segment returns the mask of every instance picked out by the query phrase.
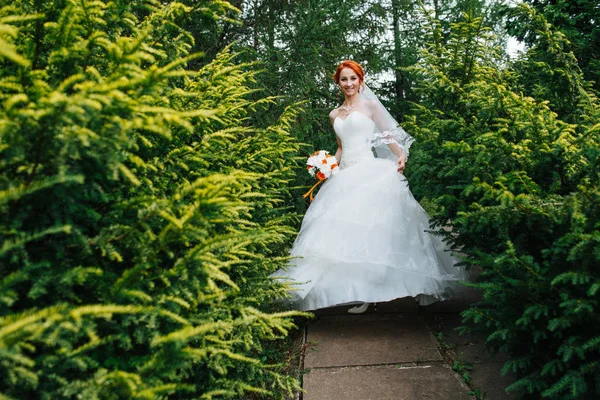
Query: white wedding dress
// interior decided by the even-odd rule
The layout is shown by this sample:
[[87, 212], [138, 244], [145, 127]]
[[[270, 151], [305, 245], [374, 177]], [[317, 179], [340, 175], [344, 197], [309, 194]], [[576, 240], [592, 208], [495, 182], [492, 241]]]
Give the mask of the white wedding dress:
[[292, 265], [273, 274], [279, 279], [291, 279], [293, 289], [290, 293], [294, 309], [311, 310], [342, 304], [361, 302], [382, 302], [408, 296], [415, 297], [423, 305], [450, 297], [459, 288], [458, 281], [466, 280], [465, 270], [454, 266], [456, 262], [439, 238], [426, 232], [429, 228], [428, 216], [412, 195], [405, 177], [397, 171], [397, 166], [392, 160], [376, 158], [371, 149], [371, 138], [376, 129], [374, 121], [361, 112], [354, 111], [345, 119], [335, 118], [334, 129], [342, 143], [342, 158], [339, 172], [324, 182], [304, 217], [300, 231], [291, 251]]

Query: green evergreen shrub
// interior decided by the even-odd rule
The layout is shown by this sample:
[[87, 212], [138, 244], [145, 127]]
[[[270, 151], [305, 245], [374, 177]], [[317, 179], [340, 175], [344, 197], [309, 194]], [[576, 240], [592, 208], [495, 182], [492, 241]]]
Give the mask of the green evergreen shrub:
[[[538, 59], [526, 69], [533, 75], [537, 68], [539, 93], [554, 92], [553, 100], [564, 94], [576, 109], [564, 110], [570, 122], [562, 121], [551, 105], [565, 106], [569, 103], [552, 103], [523, 94], [519, 76], [489, 44], [494, 41], [479, 19], [466, 15], [465, 21], [454, 25], [448, 45], [433, 44], [424, 54], [423, 62], [412, 71], [419, 76], [419, 90], [422, 100], [405, 126], [416, 135], [419, 144], [411, 154], [409, 177], [415, 195], [432, 200], [438, 207], [433, 220], [438, 227], [451, 224], [452, 232], [438, 231], [462, 255], [465, 264], [482, 266], [481, 280], [472, 285], [482, 290], [484, 300], [462, 313], [465, 322], [485, 332], [488, 346], [494, 350], [507, 352], [510, 358], [503, 370], [516, 372], [517, 381], [506, 389], [532, 399], [597, 399], [600, 393], [600, 208], [600, 102], [588, 89], [571, 54], [565, 52], [564, 36], [554, 34], [548, 25], [540, 25], [540, 46], [531, 51], [548, 52], [546, 64]], [[573, 85], [567, 93], [551, 83], [570, 78]], [[522, 7], [519, 12], [533, 13], [528, 7]], [[544, 84], [545, 76], [554, 78]]]
[[286, 210], [298, 144], [288, 131], [299, 109], [289, 107], [275, 124], [260, 129], [248, 123], [251, 114], [276, 100], [268, 97], [256, 98], [257, 65], [237, 64], [227, 48], [198, 71], [186, 67], [203, 55], [190, 53], [196, 42], [180, 23], [196, 14], [220, 23], [232, 7], [224, 1], [201, 0], [189, 6], [177, 2], [69, 0], [0, 2], [0, 248], [0, 398], [22, 399], [238, 398], [253, 392], [278, 399], [298, 385], [294, 378], [280, 374], [278, 365], [266, 365], [259, 359], [265, 343], [284, 336], [293, 325], [290, 312], [274, 312], [269, 304], [284, 291], [267, 276], [287, 262], [285, 250], [293, 233], [296, 216]]

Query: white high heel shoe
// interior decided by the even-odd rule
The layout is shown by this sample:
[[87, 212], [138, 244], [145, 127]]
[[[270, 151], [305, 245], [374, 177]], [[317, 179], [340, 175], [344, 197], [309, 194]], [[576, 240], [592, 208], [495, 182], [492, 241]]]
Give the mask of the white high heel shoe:
[[369, 306], [371, 304], [366, 302], [362, 304], [363, 305], [353, 307], [348, 310], [348, 313], [353, 314], [361, 314], [367, 311], [367, 310]]

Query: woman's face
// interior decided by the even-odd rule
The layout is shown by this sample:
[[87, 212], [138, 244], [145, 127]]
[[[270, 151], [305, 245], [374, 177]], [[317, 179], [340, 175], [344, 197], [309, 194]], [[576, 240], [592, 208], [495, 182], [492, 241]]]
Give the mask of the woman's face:
[[359, 76], [355, 73], [353, 69], [349, 68], [343, 68], [340, 73], [339, 79], [338, 83], [343, 93], [348, 97], [357, 94], [360, 86], [360, 81]]

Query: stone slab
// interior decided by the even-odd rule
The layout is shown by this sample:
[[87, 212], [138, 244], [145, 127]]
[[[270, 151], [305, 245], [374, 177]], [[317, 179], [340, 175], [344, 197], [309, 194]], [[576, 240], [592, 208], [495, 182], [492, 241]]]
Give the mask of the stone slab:
[[394, 366], [314, 369], [304, 376], [304, 400], [466, 400], [473, 399], [467, 394], [468, 389], [446, 365], [437, 364], [414, 367], [403, 367], [399, 368]]
[[514, 375], [501, 376], [501, 370], [508, 357], [503, 353], [493, 355], [486, 349], [484, 336], [473, 334], [460, 335], [455, 329], [463, 324], [459, 314], [440, 313], [425, 316], [426, 320], [435, 331], [441, 332], [444, 343], [449, 346], [447, 353], [452, 359], [472, 364], [474, 368], [469, 373], [471, 377], [471, 385], [473, 389], [479, 389], [482, 395], [486, 395], [485, 400], [505, 400], [518, 398], [516, 396], [507, 394], [504, 389], [515, 380]]
[[307, 342], [308, 346], [305, 357], [305, 368], [326, 367], [356, 366], [403, 363], [413, 362], [417, 363], [442, 360], [435, 339], [431, 336], [424, 323], [414, 315], [394, 314], [369, 314], [354, 316], [332, 316], [322, 317], [314, 323], [308, 326]]
[[471, 372], [471, 386], [476, 389], [479, 389], [481, 393], [485, 395], [485, 400], [510, 400], [519, 398], [513, 394], [508, 394], [505, 392], [505, 388], [516, 380], [515, 376], [511, 374], [508, 374], [504, 376], [501, 375], [501, 370], [504, 364], [503, 362], [490, 362], [476, 365]]
[[492, 355], [485, 346], [485, 337], [480, 334], [467, 333], [462, 335], [455, 329], [462, 325], [462, 319], [459, 314], [439, 313], [436, 314], [426, 314], [425, 319], [435, 332], [441, 332], [444, 343], [450, 347], [447, 351], [452, 359], [456, 359], [473, 364], [477, 364], [489, 362], [503, 362], [509, 359], [504, 353]]

